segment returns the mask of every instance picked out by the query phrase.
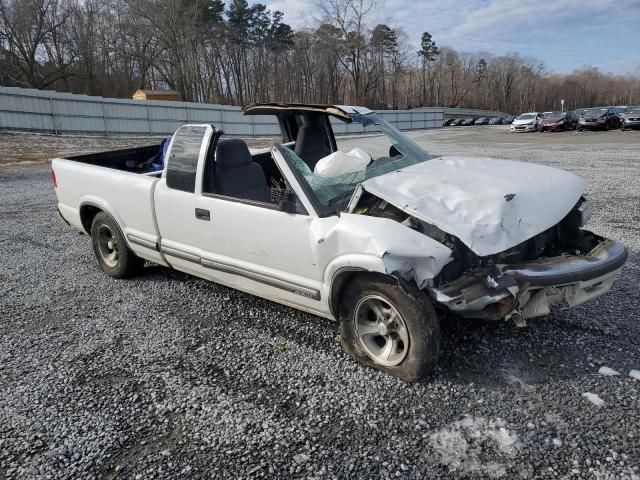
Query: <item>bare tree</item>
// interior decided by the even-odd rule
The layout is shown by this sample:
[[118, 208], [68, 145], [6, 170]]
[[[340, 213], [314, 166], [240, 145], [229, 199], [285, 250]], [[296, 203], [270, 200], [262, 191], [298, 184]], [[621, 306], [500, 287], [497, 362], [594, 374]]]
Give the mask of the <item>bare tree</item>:
[[319, 0], [315, 3], [324, 16], [324, 20], [337, 28], [341, 34], [339, 49], [336, 53], [340, 62], [351, 78], [352, 84], [352, 89], [349, 100], [357, 104], [362, 96], [363, 73], [365, 58], [369, 44], [367, 32], [368, 28], [367, 21], [373, 12], [376, 5], [375, 0]]
[[[231, 104], [270, 100], [365, 104], [377, 108], [409, 108], [421, 105], [470, 106], [514, 113], [524, 110], [558, 108], [561, 98], [569, 108], [640, 103], [640, 71], [633, 75], [614, 76], [589, 67], [566, 75], [549, 75], [541, 63], [513, 53], [494, 57], [490, 52], [460, 52], [448, 47], [439, 47], [427, 31], [418, 39], [411, 39], [389, 19], [376, 25], [375, 0], [316, 0], [321, 19], [297, 32], [284, 22], [284, 12], [272, 12], [263, 4], [237, 0], [163, 0], [0, 0], [0, 84], [128, 98], [136, 88], [174, 88], [187, 100]], [[411, 40], [420, 41], [418, 52]]]

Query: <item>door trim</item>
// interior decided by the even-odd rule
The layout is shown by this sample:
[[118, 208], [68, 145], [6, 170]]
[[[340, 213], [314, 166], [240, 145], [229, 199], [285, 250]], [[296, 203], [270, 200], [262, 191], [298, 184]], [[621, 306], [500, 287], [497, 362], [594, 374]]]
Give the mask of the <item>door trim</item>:
[[131, 243], [145, 247], [157, 251], [158, 247], [157, 242], [152, 241], [142, 237], [134, 234], [128, 233], [127, 238]]
[[168, 255], [198, 264], [204, 267], [224, 273], [236, 275], [273, 287], [278, 288], [303, 297], [312, 299], [317, 301], [321, 301], [321, 294], [319, 290], [295, 283], [285, 279], [265, 273], [224, 262], [203, 258], [197, 255], [173, 247], [169, 247], [161, 245], [159, 250], [166, 255]]

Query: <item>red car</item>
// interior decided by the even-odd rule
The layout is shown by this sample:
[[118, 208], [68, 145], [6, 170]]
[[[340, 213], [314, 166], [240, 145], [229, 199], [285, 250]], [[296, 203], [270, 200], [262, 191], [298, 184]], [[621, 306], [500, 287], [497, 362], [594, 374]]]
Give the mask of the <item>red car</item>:
[[539, 132], [548, 131], [553, 131], [568, 130], [577, 128], [578, 119], [574, 112], [549, 112], [544, 114], [544, 118], [541, 120]]

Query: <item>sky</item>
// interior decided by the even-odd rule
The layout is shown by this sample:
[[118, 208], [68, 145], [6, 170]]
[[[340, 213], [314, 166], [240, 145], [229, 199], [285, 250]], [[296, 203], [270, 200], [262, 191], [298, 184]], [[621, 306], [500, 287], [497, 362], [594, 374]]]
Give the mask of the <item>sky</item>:
[[[404, 29], [412, 46], [416, 49], [422, 32], [429, 31], [437, 44], [468, 52], [485, 51], [497, 55], [514, 52], [543, 61], [550, 73], [567, 73], [585, 66], [595, 66], [604, 72], [640, 75], [640, 0], [379, 0], [372, 22], [384, 22]], [[305, 27], [313, 17], [320, 18], [313, 0], [260, 0], [271, 10], [283, 10], [285, 21], [295, 28]]]

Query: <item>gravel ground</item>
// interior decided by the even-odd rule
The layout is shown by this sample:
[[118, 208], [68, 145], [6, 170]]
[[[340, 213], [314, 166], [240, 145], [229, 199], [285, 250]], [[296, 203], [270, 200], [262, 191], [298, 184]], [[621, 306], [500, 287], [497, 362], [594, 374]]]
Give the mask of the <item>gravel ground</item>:
[[[558, 308], [547, 318], [530, 321], [526, 329], [516, 329], [511, 323], [483, 323], [461, 320], [443, 322], [443, 355], [435, 379], [413, 386], [358, 365], [340, 350], [333, 323], [158, 266], [147, 266], [141, 278], [125, 281], [111, 280], [97, 268], [88, 238], [70, 230], [57, 216], [47, 165], [0, 168], [0, 452], [0, 478], [209, 478], [274, 477], [424, 478], [640, 478], [640, 379], [630, 377], [631, 369], [640, 370], [640, 258], [639, 143], [613, 146], [594, 137], [584, 146], [567, 134], [565, 142], [531, 134], [515, 142], [504, 130], [494, 129], [483, 140], [465, 141], [467, 133], [445, 130], [412, 134], [433, 153], [482, 155], [544, 163], [575, 171], [586, 178], [596, 211], [591, 228], [625, 242], [633, 251], [621, 278], [607, 296], [571, 310]], [[92, 147], [79, 143], [78, 151]]]

